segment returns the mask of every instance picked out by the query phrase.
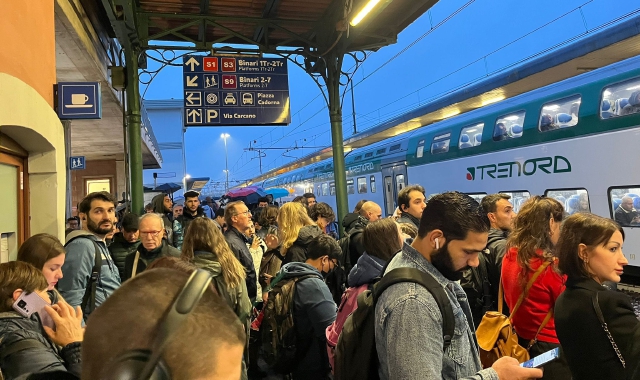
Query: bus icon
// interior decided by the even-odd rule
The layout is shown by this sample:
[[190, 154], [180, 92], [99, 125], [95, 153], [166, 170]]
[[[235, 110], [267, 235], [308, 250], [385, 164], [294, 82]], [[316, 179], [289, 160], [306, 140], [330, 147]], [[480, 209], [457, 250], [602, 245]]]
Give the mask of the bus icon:
[[242, 105], [253, 105], [254, 103], [254, 98], [252, 93], [242, 93]]

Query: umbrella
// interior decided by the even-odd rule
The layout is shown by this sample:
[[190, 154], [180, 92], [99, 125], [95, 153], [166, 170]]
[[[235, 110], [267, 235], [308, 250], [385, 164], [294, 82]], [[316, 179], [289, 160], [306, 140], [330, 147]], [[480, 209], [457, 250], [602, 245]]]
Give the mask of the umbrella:
[[263, 189], [255, 186], [249, 186], [242, 188], [233, 190], [228, 192], [226, 195], [232, 201], [237, 201], [242, 200], [247, 204], [251, 204], [258, 203], [258, 199], [267, 195]]
[[176, 191], [180, 190], [182, 188], [181, 184], [170, 182], [168, 183], [160, 184], [154, 188], [154, 191], [158, 191], [172, 194]]
[[256, 186], [249, 186], [237, 189], [236, 189], [229, 191], [226, 195], [231, 198], [233, 198], [244, 197], [252, 194], [257, 193], [259, 197], [261, 197], [266, 196], [266, 195], [265, 191], [261, 188]]
[[288, 190], [283, 188], [273, 188], [265, 190], [265, 194], [269, 194], [273, 196], [273, 198], [279, 198], [289, 196], [290, 194]]

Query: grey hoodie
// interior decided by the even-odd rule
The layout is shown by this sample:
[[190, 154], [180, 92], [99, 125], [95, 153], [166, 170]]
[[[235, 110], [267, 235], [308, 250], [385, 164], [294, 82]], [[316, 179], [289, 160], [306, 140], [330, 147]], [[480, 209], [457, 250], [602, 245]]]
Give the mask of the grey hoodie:
[[[73, 307], [81, 305], [95, 261], [95, 248], [91, 240], [96, 241], [102, 256], [102, 266], [96, 289], [95, 302], [96, 307], [102, 304], [121, 284], [118, 268], [112, 259], [104, 241], [99, 239], [93, 234], [84, 230], [75, 230], [68, 235], [65, 246], [66, 255], [62, 270], [64, 276], [58, 281], [58, 290], [62, 296]], [[90, 313], [88, 307], [83, 312], [86, 319]], [[78, 237], [83, 235], [87, 237]]]
[[296, 285], [294, 296], [294, 323], [296, 331], [296, 348], [300, 357], [299, 363], [293, 371], [293, 379], [327, 379], [330, 370], [326, 347], [325, 329], [332, 324], [336, 317], [337, 307], [327, 286], [323, 281], [321, 273], [314, 267], [305, 263], [293, 262], [283, 266], [277, 277], [283, 279], [309, 275], [314, 276], [299, 281]]

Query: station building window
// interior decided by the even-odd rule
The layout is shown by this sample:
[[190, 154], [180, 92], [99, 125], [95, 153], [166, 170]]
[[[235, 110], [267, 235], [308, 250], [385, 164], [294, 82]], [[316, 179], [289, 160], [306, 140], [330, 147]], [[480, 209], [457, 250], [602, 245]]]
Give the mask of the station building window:
[[354, 180], [352, 179], [348, 179], [347, 182], [347, 193], [349, 194], [353, 194], [355, 193], [354, 184]]
[[322, 195], [324, 196], [328, 196], [329, 191], [328, 188], [328, 183], [323, 183], [322, 186]]
[[590, 212], [590, 204], [587, 190], [583, 188], [576, 189], [554, 189], [546, 190], [544, 194], [547, 197], [555, 199], [559, 201], [563, 205], [566, 212], [571, 215], [572, 214], [580, 212]]
[[462, 129], [459, 140], [458, 148], [463, 149], [481, 145], [482, 139], [482, 134], [484, 126], [484, 123], [479, 123], [474, 125], [468, 126]]
[[500, 117], [497, 119], [494, 127], [493, 138], [494, 141], [501, 141], [521, 137], [523, 133], [523, 127], [525, 116], [525, 111], [520, 111]]
[[612, 118], [636, 113], [640, 113], [640, 78], [636, 78], [631, 80], [613, 85], [604, 89], [600, 106], [600, 115], [602, 119]]
[[367, 193], [367, 181], [366, 177], [358, 177], [357, 180], [358, 194]]
[[431, 154], [438, 154], [445, 153], [449, 151], [450, 139], [451, 134], [452, 133], [448, 132], [435, 136], [431, 145]]
[[609, 188], [608, 192], [611, 208], [611, 217], [622, 226], [631, 227], [640, 227], [640, 200], [640, 185], [635, 185], [631, 186], [627, 186], [613, 187]]
[[581, 103], [581, 95], [577, 95], [571, 97], [547, 103], [543, 105], [540, 115], [538, 127], [541, 132], [544, 132], [557, 129], [576, 126], [578, 122], [578, 116]]
[[376, 187], [375, 176], [371, 175], [373, 176], [370, 176], [370, 187], [371, 193], [375, 193], [376, 191]]
[[514, 212], [518, 213], [522, 204], [528, 200], [532, 195], [527, 191], [500, 191], [499, 193], [508, 195], [511, 197], [510, 202], [512, 203]]

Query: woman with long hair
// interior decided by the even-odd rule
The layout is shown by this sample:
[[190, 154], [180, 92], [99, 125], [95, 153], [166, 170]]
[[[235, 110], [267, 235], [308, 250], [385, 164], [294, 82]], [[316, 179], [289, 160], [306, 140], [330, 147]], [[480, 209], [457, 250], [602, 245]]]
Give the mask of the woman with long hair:
[[197, 267], [207, 270], [212, 274], [218, 292], [226, 301], [240, 319], [242, 323], [248, 326], [251, 307], [251, 303], [247, 291], [245, 279], [246, 275], [244, 268], [233, 254], [220, 231], [212, 220], [207, 218], [196, 218], [191, 223], [184, 238], [181, 259], [191, 262]]
[[64, 247], [57, 237], [44, 233], [30, 236], [21, 246], [18, 252], [17, 261], [29, 263], [42, 272], [48, 283], [47, 291], [54, 305], [61, 297], [55, 288], [58, 282], [63, 276], [62, 269], [65, 259], [65, 251]]
[[306, 258], [306, 251], [309, 244], [314, 238], [322, 234], [321, 229], [312, 221], [307, 212], [307, 208], [298, 202], [290, 202], [283, 205], [279, 210], [277, 220], [279, 231], [280, 254], [283, 261], [282, 265], [292, 262], [305, 262]]
[[[513, 229], [507, 241], [507, 252], [503, 260], [501, 281], [504, 288], [504, 297], [510, 310], [514, 310], [517, 303], [521, 304], [511, 316], [512, 322], [522, 346], [529, 349], [531, 358], [560, 346], [556, 333], [553, 311], [556, 300], [564, 290], [564, 278], [559, 274], [554, 249], [560, 235], [560, 226], [564, 216], [564, 208], [556, 199], [534, 196], [524, 203], [513, 223]], [[570, 379], [571, 374], [563, 354], [560, 358], [546, 365], [544, 371], [544, 379]]]
[[618, 283], [624, 268], [628, 263], [622, 251], [624, 240], [624, 231], [615, 221], [588, 213], [580, 213], [571, 216], [564, 222], [557, 248], [559, 259], [559, 269], [567, 276], [566, 289], [557, 300], [555, 307], [556, 329], [574, 380], [601, 379], [628, 379], [639, 360], [637, 351], [640, 347], [640, 322], [636, 317], [628, 296], [623, 293], [609, 290], [602, 285], [606, 280]]

